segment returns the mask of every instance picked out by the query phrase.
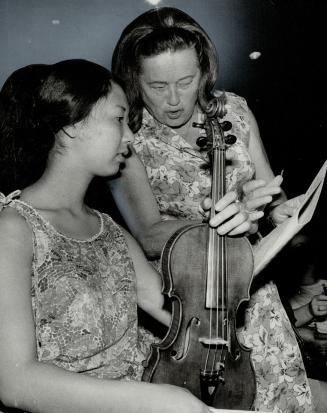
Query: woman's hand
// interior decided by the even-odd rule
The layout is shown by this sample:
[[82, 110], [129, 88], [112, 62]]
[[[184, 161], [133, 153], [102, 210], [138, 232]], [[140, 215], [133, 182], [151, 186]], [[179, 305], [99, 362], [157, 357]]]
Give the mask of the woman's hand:
[[299, 207], [305, 196], [304, 194], [303, 194], [288, 200], [278, 205], [273, 209], [271, 211], [269, 215], [270, 219], [272, 220], [275, 225], [278, 225], [285, 221], [289, 217], [293, 216], [297, 208]]
[[[209, 224], [212, 227], [217, 227], [217, 233], [220, 235], [231, 235], [231, 236], [244, 234], [250, 231], [252, 223], [248, 211], [247, 211], [244, 203], [239, 201], [236, 192], [231, 191], [225, 194], [215, 205], [216, 215], [210, 219]], [[202, 202], [200, 209], [202, 209], [205, 216], [209, 218], [209, 210], [212, 204], [212, 200], [209, 198], [205, 198]], [[259, 211], [257, 215], [259, 217], [263, 216], [263, 212]]]
[[[277, 176], [268, 184], [263, 180], [251, 180], [243, 185], [243, 192], [242, 201], [238, 201], [236, 192], [229, 192], [220, 200], [216, 203], [215, 207], [216, 215], [210, 220], [209, 224], [213, 227], [217, 227], [218, 234], [223, 235], [229, 235], [233, 236], [247, 233], [255, 233], [258, 228], [258, 220], [264, 216], [263, 210], [266, 205], [272, 202], [274, 196], [279, 195], [282, 191], [280, 186], [283, 179], [281, 175]], [[212, 204], [211, 199], [207, 198], [202, 202], [202, 208], [205, 212], [210, 209]], [[205, 216], [208, 216], [208, 211]]]
[[243, 190], [243, 195], [242, 200], [245, 204], [246, 208], [250, 213], [259, 210], [263, 210], [267, 204], [270, 204], [275, 196], [280, 194], [282, 192], [281, 185], [283, 178], [281, 175], [277, 175], [272, 181], [267, 184], [264, 180], [252, 180], [245, 183], [242, 188]]

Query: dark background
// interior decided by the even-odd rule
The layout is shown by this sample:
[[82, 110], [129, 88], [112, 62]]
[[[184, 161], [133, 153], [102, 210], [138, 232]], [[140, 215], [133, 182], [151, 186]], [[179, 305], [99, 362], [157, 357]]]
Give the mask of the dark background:
[[[158, 5], [178, 7], [191, 15], [206, 29], [216, 45], [220, 56], [220, 69], [217, 87], [238, 93], [246, 98], [258, 121], [265, 147], [275, 174], [284, 169], [284, 188], [289, 196], [293, 196], [305, 190], [326, 157], [327, 152], [324, 144], [327, 126], [326, 77], [327, 0], [161, 0]], [[68, 58], [87, 58], [109, 67], [113, 49], [123, 27], [139, 14], [154, 6], [143, 0], [0, 0], [0, 87], [11, 72], [19, 67], [32, 63], [49, 63]], [[260, 51], [260, 59], [252, 60], [248, 57], [252, 51]]]

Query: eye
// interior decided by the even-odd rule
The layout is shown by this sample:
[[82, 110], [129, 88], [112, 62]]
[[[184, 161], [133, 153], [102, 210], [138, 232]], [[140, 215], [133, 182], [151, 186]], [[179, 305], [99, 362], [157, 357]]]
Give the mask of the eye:
[[162, 90], [166, 87], [165, 86], [164, 84], [155, 84], [151, 85], [151, 88], [157, 90]]
[[182, 87], [186, 87], [189, 86], [192, 82], [193, 79], [191, 79], [186, 81], [180, 82], [179, 81], [178, 86], [184, 88]]
[[123, 123], [124, 119], [123, 115], [122, 117], [117, 117], [117, 119], [119, 123]]

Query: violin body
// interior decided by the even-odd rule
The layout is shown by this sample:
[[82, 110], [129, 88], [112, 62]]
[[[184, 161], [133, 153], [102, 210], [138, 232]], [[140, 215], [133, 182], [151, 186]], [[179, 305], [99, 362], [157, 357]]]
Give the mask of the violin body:
[[[227, 252], [226, 263], [228, 270], [227, 284], [219, 287], [226, 291], [226, 296], [221, 297], [214, 308], [206, 303], [207, 285], [206, 273], [208, 268], [208, 234], [210, 230], [208, 224], [198, 224], [184, 227], [176, 232], [167, 242], [162, 254], [163, 293], [167, 296], [171, 304], [172, 320], [169, 330], [161, 343], [152, 345], [152, 350], [148, 360], [144, 363], [145, 369], [142, 380], [157, 383], [167, 383], [186, 388], [208, 405], [217, 408], [224, 408], [250, 410], [253, 403], [256, 389], [255, 378], [250, 359], [250, 351], [239, 343], [236, 336], [236, 314], [240, 303], [249, 299], [249, 289], [253, 273], [253, 257], [251, 245], [246, 238], [220, 237]], [[225, 331], [216, 330], [216, 326], [220, 327]], [[224, 338], [217, 341], [217, 336]], [[207, 337], [209, 329], [211, 336]], [[220, 286], [215, 286], [215, 290]]]

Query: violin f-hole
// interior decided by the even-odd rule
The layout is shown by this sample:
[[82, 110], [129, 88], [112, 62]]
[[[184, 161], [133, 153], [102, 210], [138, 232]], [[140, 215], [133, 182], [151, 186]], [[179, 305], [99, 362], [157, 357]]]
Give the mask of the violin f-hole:
[[181, 361], [185, 358], [187, 357], [190, 345], [191, 340], [190, 340], [193, 328], [198, 328], [200, 325], [200, 320], [196, 317], [192, 317], [189, 321], [185, 330], [185, 334], [181, 345], [179, 349], [177, 351], [176, 349], [172, 350], [171, 355], [172, 358], [177, 361]]

